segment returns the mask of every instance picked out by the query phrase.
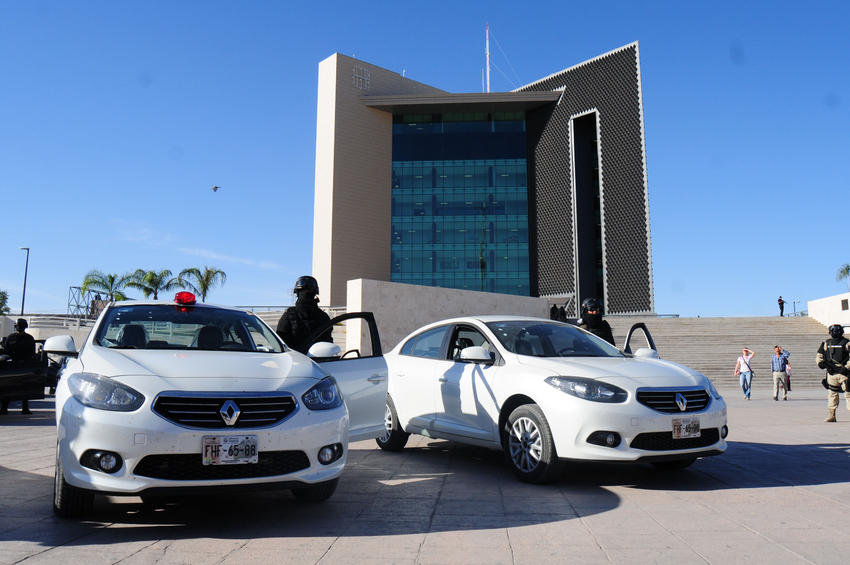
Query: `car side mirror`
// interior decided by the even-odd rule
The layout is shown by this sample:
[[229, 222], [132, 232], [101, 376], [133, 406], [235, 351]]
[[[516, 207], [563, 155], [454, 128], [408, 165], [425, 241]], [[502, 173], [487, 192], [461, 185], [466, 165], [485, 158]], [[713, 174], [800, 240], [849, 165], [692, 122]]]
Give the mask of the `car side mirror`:
[[336, 344], [328, 342], [315, 342], [309, 349], [307, 353], [308, 357], [325, 359], [338, 358], [341, 354], [342, 350], [340, 346]]
[[491, 364], [495, 362], [493, 355], [483, 347], [479, 346], [469, 346], [460, 351], [459, 360], [463, 362], [487, 364]]
[[660, 359], [660, 357], [657, 351], [653, 349], [649, 348], [640, 348], [635, 351], [634, 356], [640, 358]]
[[42, 350], [47, 353], [67, 357], [77, 357], [78, 352], [75, 346], [73, 338], [69, 335], [58, 335], [46, 339]]

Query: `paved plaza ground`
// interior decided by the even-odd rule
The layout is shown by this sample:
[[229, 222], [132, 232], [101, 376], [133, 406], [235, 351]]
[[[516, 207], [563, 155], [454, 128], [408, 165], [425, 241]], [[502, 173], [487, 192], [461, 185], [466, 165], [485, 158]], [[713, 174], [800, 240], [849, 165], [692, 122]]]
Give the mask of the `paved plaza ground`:
[[850, 563], [850, 413], [842, 403], [837, 424], [824, 424], [826, 393], [822, 388], [794, 390], [788, 402], [774, 402], [766, 389], [756, 388], [753, 401], [745, 402], [737, 390], [722, 390], [729, 406], [729, 449], [725, 455], [699, 461], [683, 472], [658, 472], [647, 465], [574, 464], [557, 483], [544, 486], [526, 485], [515, 480], [497, 452], [414, 436], [406, 450], [395, 454], [382, 453], [371, 441], [352, 444], [348, 463], [335, 496], [319, 505], [298, 504], [288, 492], [208, 498], [157, 508], [143, 506], [138, 498], [97, 499], [94, 516], [81, 522], [57, 519], [51, 509], [55, 435], [52, 399], [31, 403], [36, 414], [25, 418], [13, 403], [13, 413], [0, 419], [0, 563], [171, 564], [265, 563], [672, 563], [794, 563]]

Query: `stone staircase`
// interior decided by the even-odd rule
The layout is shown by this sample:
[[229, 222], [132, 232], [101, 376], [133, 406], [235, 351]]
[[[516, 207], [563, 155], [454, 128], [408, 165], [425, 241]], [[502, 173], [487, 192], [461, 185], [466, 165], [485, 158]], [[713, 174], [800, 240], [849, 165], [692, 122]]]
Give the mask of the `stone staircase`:
[[[662, 358], [687, 365], [706, 375], [719, 387], [738, 387], [738, 378], [733, 375], [737, 357], [741, 355], [742, 348], [746, 347], [756, 352], [751, 364], [760, 388], [772, 381], [770, 362], [774, 345], [779, 345], [791, 352], [789, 361], [792, 368], [792, 388], [820, 387], [824, 372], [818, 369], [814, 360], [819, 345], [828, 335], [826, 327], [813, 319], [806, 317], [734, 317], [712, 318], [663, 318], [632, 316], [612, 316], [606, 318], [611, 325], [618, 346], [623, 347], [628, 330], [635, 322], [644, 322], [649, 329]], [[639, 332], [633, 340], [632, 350], [645, 344]]]

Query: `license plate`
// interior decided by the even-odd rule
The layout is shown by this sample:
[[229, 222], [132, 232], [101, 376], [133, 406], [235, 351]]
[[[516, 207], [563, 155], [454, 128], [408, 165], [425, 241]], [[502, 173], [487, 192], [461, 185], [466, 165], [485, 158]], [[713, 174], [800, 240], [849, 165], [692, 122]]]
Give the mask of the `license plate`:
[[258, 463], [257, 435], [245, 435], [243, 436], [204, 436], [202, 444], [202, 455], [203, 465], [253, 464]]
[[673, 439], [695, 438], [701, 436], [700, 423], [699, 418], [695, 416], [690, 417], [672, 418], [672, 435]]

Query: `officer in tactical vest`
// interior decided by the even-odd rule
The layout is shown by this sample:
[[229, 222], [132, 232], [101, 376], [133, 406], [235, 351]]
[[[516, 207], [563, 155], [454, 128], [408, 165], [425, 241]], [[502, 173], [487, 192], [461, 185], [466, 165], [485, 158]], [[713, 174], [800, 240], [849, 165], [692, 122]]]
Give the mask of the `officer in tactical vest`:
[[[4, 352], [11, 357], [13, 364], [20, 365], [32, 362], [35, 355], [35, 341], [33, 336], [24, 331], [28, 328], [28, 324], [25, 319], [19, 318], [14, 325], [15, 332], [8, 336], [5, 341]], [[0, 415], [4, 415], [8, 413], [9, 400], [2, 400], [0, 403]], [[21, 413], [25, 415], [31, 414], [29, 406], [28, 400], [22, 400], [22, 409]]]
[[333, 342], [332, 337], [332, 327], [328, 326], [327, 331], [310, 341], [311, 334], [321, 326], [330, 322], [330, 318], [318, 305], [319, 288], [316, 279], [311, 276], [303, 276], [298, 278], [293, 291], [297, 297], [295, 306], [288, 308], [280, 318], [276, 330], [278, 334], [290, 348], [306, 354], [310, 346], [317, 341]]
[[842, 325], [834, 324], [829, 327], [830, 338], [821, 343], [817, 352], [816, 361], [819, 368], [826, 369], [828, 376], [821, 382], [828, 391], [828, 415], [824, 422], [836, 422], [836, 413], [839, 403], [839, 394], [843, 390], [848, 410], [850, 410], [850, 365], [850, 340], [844, 337], [844, 330]]
[[602, 302], [597, 298], [588, 298], [582, 301], [581, 310], [581, 317], [577, 322], [578, 326], [590, 332], [607, 341], [612, 345], [616, 345], [609, 323], [603, 319], [601, 311], [602, 309]]

